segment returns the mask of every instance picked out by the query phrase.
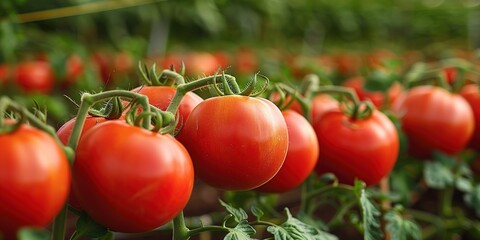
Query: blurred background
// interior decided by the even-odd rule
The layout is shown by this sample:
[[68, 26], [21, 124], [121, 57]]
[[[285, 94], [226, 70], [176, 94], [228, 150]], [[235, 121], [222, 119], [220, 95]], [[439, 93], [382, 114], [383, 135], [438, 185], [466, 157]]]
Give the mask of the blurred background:
[[130, 89], [140, 84], [137, 66], [139, 61], [165, 68], [173, 64], [178, 69], [182, 60], [186, 63], [186, 75], [192, 78], [213, 73], [220, 67], [240, 78], [250, 78], [258, 71], [273, 79], [299, 79], [306, 73], [314, 72], [331, 82], [337, 83], [362, 72], [364, 68], [381, 64], [383, 60], [390, 59], [406, 68], [415, 61], [428, 61], [445, 57], [474, 58], [474, 50], [480, 46], [480, 0], [345, 0], [341, 1], [321, 0], [270, 1], [244, 0], [48, 0], [37, 1], [17, 0], [1, 0], [0, 5], [0, 94], [10, 96], [32, 107], [48, 108], [48, 118], [55, 123], [63, 122], [74, 116], [81, 92], [118, 88]]

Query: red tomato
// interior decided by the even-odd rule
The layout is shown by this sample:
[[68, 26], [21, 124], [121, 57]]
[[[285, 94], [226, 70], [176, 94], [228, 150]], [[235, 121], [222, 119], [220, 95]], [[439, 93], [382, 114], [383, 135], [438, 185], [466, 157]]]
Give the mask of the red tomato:
[[[398, 83], [394, 83], [388, 90], [386, 94], [380, 91], [369, 91], [363, 88], [365, 81], [363, 77], [355, 77], [350, 79], [343, 83], [343, 86], [353, 88], [360, 100], [370, 99], [375, 106], [375, 107], [380, 108], [384, 106], [384, 105], [388, 105], [392, 103], [399, 96], [402, 91], [402, 86]], [[385, 101], [385, 95], [387, 95], [387, 101]]]
[[191, 76], [208, 75], [213, 75], [221, 66], [216, 57], [209, 53], [205, 52], [192, 52], [187, 54], [185, 63], [186, 69], [186, 74]]
[[112, 68], [112, 64], [107, 54], [102, 52], [97, 52], [93, 54], [92, 53], [91, 58], [92, 60], [101, 80], [103, 81], [103, 83], [107, 84], [111, 83], [113, 79], [111, 75], [113, 74]]
[[[140, 86], [130, 91], [147, 96], [150, 104], [160, 109], [165, 111], [168, 107], [175, 94], [176, 90], [175, 88], [166, 86]], [[190, 113], [197, 105], [204, 100], [193, 92], [188, 92], [183, 98], [180, 103], [178, 110], [180, 119], [177, 125], [179, 127], [183, 126]]]
[[256, 188], [270, 180], [279, 170], [285, 160], [288, 144], [288, 136], [286, 123], [279, 109], [271, 102], [265, 99], [233, 95], [209, 98], [200, 103], [191, 113], [178, 137], [188, 150], [194, 162], [195, 171], [199, 178], [214, 187], [227, 190], [247, 190]]
[[333, 57], [338, 74], [342, 76], [350, 76], [357, 75], [359, 71], [360, 65], [361, 60], [357, 54], [349, 53], [338, 53], [333, 56]]
[[68, 58], [66, 65], [66, 72], [65, 81], [67, 85], [72, 84], [83, 74], [84, 70], [84, 65], [82, 59], [77, 55], [73, 55]]
[[466, 85], [461, 89], [460, 94], [462, 97], [466, 99], [472, 109], [474, 117], [474, 132], [469, 144], [470, 147], [476, 150], [480, 150], [480, 95], [479, 86], [475, 84], [468, 84], [470, 85]]
[[0, 232], [6, 240], [16, 239], [16, 232], [19, 228], [28, 226], [35, 227], [45, 227], [59, 213], [65, 202], [70, 189], [70, 174], [68, 161], [62, 149], [51, 136], [44, 132], [23, 124], [19, 129], [11, 133], [0, 135], [0, 190], [1, 194], [0, 201]]
[[100, 124], [86, 132], [80, 141], [76, 151], [76, 159], [73, 166], [73, 189], [83, 209], [97, 222], [115, 231], [124, 232], [146, 232], [158, 227], [172, 220], [185, 206], [188, 201], [192, 191], [194, 178], [193, 166], [189, 155], [185, 148], [170, 135], [161, 135], [135, 126], [131, 126], [120, 120], [114, 120]]
[[[73, 118], [68, 121], [57, 130], [57, 135], [63, 144], [67, 145], [69, 139], [74, 127], [77, 118]], [[86, 131], [87, 131], [98, 124], [106, 121], [107, 119], [100, 117], [87, 116], [84, 123], [83, 128], [81, 132], [81, 136], [83, 136]]]
[[442, 72], [447, 82], [447, 83], [452, 84], [455, 80], [457, 73], [457, 72], [456, 68], [452, 67], [447, 67], [443, 69]]
[[168, 69], [173, 65], [176, 71], [180, 71], [181, 63], [181, 62], [185, 60], [183, 58], [180, 54], [170, 53], [159, 59], [158, 62], [159, 66], [163, 69]]
[[238, 74], [252, 74], [258, 71], [258, 62], [257, 57], [254, 52], [248, 49], [241, 49], [237, 51], [235, 58], [235, 69]]
[[317, 138], [314, 130], [308, 121], [303, 116], [292, 110], [286, 110], [282, 112], [286, 122], [288, 130], [288, 151], [283, 165], [280, 170], [270, 181], [256, 189], [257, 191], [264, 192], [279, 193], [288, 191], [300, 185], [310, 174], [313, 170], [318, 160], [319, 150]]
[[115, 54], [114, 59], [113, 65], [116, 72], [119, 73], [123, 74], [131, 72], [135, 65], [131, 54], [127, 52], [119, 52]]
[[17, 65], [14, 72], [14, 80], [17, 85], [26, 92], [31, 92], [48, 93], [52, 90], [54, 82], [54, 73], [49, 63], [42, 61], [32, 61], [28, 62], [24, 62]]
[[[340, 106], [339, 105], [338, 101], [333, 98], [329, 95], [325, 94], [319, 94], [314, 97], [311, 103], [311, 117], [310, 122], [314, 122], [319, 118], [325, 113], [331, 110], [336, 109]], [[302, 115], [304, 115], [304, 113], [300, 105], [296, 100], [295, 102], [294, 102], [290, 105], [290, 109], [291, 109]]]
[[356, 120], [352, 120], [338, 109], [327, 112], [313, 124], [318, 140], [321, 153], [316, 168], [317, 174], [322, 174], [330, 172], [335, 174], [341, 183], [353, 184], [355, 179], [363, 180], [367, 185], [377, 184], [383, 178], [389, 174], [395, 164], [399, 150], [399, 141], [397, 132], [392, 122], [382, 113], [376, 110], [373, 112], [372, 116], [366, 119]]
[[467, 101], [459, 95], [450, 93], [444, 89], [434, 86], [420, 86], [411, 89], [411, 90], [397, 99], [392, 106], [392, 110], [401, 118], [402, 129], [406, 133], [409, 143], [409, 152], [415, 156], [420, 157], [428, 157], [433, 150], [439, 150], [448, 154], [456, 154], [464, 148], [472, 136], [474, 129], [474, 117], [473, 112]]
[[213, 53], [213, 55], [216, 59], [219, 66], [223, 69], [225, 69], [229, 67], [230, 65], [230, 56], [225, 52], [218, 51], [218, 52]]

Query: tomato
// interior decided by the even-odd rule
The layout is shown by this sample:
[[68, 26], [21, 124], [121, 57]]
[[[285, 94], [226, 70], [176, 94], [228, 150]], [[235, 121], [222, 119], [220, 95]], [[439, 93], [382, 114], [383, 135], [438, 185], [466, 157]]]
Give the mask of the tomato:
[[72, 84], [83, 74], [84, 70], [84, 65], [82, 59], [77, 55], [72, 55], [67, 59], [66, 68], [66, 73], [65, 80], [64, 80], [67, 85]]
[[130, 53], [123, 51], [124, 52], [119, 52], [114, 55], [114, 59], [113, 64], [114, 68], [117, 73], [123, 74], [131, 72], [134, 67], [134, 61]]
[[[311, 117], [310, 121], [313, 122], [317, 120], [319, 118], [325, 113], [333, 109], [338, 109], [339, 105], [338, 101], [333, 98], [329, 95], [325, 94], [319, 94], [315, 96], [314, 96], [311, 102]], [[302, 115], [304, 115], [304, 112], [300, 105], [297, 101], [294, 101], [290, 106], [289, 108], [293, 110]]]
[[461, 89], [460, 94], [469, 104], [473, 112], [474, 118], [474, 132], [470, 141], [469, 142], [469, 146], [474, 149], [476, 150], [480, 150], [480, 95], [479, 86], [475, 84], [468, 84], [470, 85], [466, 85]]
[[389, 174], [395, 164], [399, 150], [399, 141], [397, 132], [393, 123], [382, 113], [376, 110], [373, 113], [369, 118], [365, 119], [353, 120], [338, 109], [327, 112], [312, 124], [317, 136], [321, 153], [315, 170], [318, 174], [322, 174], [330, 172], [335, 174], [341, 183], [353, 184], [355, 179], [363, 180], [367, 185], [377, 184], [383, 178]]
[[19, 228], [28, 226], [33, 227], [45, 227], [59, 213], [65, 202], [70, 189], [70, 175], [68, 159], [62, 149], [53, 138], [46, 133], [26, 125], [22, 125], [14, 132], [0, 135], [0, 213], [0, 236], [3, 232], [5, 240], [16, 239], [16, 232]]
[[174, 67], [176, 71], [180, 71], [181, 63], [181, 62], [185, 60], [183, 58], [180, 54], [170, 53], [159, 59], [158, 62], [159, 66], [163, 69], [169, 69], [170, 67], [171, 66], [175, 66]]
[[456, 68], [452, 67], [447, 67], [442, 70], [442, 75], [443, 73], [445, 80], [448, 82], [446, 83], [452, 84], [454, 82], [457, 75], [457, 72]]
[[206, 99], [200, 103], [191, 113], [178, 137], [191, 154], [197, 176], [208, 184], [214, 187], [227, 190], [247, 190], [256, 188], [270, 180], [279, 170], [285, 160], [288, 144], [288, 135], [286, 123], [279, 109], [271, 102], [265, 99], [234, 95], [228, 95]]
[[[150, 104], [160, 109], [165, 111], [168, 107], [175, 94], [176, 90], [174, 87], [162, 86], [140, 86], [130, 91], [147, 96]], [[177, 125], [177, 129], [183, 126], [190, 113], [203, 99], [194, 93], [189, 91], [183, 98], [180, 103], [178, 110], [179, 114], [179, 121]]]
[[262, 192], [270, 192], [279, 193], [288, 191], [300, 185], [310, 174], [313, 170], [317, 162], [319, 154], [319, 150], [317, 138], [314, 130], [308, 121], [303, 116], [292, 110], [286, 110], [282, 112], [286, 122], [288, 130], [288, 149], [285, 161], [279, 172], [269, 181], [255, 190]]
[[190, 52], [185, 58], [186, 74], [191, 76], [212, 75], [218, 70], [221, 66], [216, 57], [210, 53], [204, 52]]
[[235, 69], [238, 74], [251, 74], [257, 71], [259, 66], [258, 62], [257, 57], [253, 51], [245, 48], [238, 50], [235, 57], [234, 66]]
[[73, 190], [82, 208], [97, 222], [114, 231], [123, 232], [146, 232], [158, 227], [172, 220], [185, 206], [188, 201], [192, 191], [194, 178], [193, 166], [189, 155], [185, 148], [174, 138], [170, 135], [162, 135], [137, 127], [129, 125], [121, 120], [112, 120], [98, 125], [87, 131], [80, 140], [76, 152], [76, 159], [73, 165]]
[[16, 66], [13, 77], [16, 84], [22, 89], [26, 92], [48, 93], [52, 90], [54, 82], [54, 73], [49, 63], [42, 61], [31, 61], [20, 63]]
[[[68, 121], [61, 126], [57, 131], [57, 135], [63, 144], [67, 145], [69, 139], [74, 127], [76, 121], [76, 117]], [[106, 119], [102, 117], [98, 117], [88, 116], [87, 117], [84, 122], [83, 128], [81, 132], [81, 136], [83, 136], [86, 131], [87, 131], [98, 124], [106, 121]]]
[[110, 84], [113, 80], [111, 74], [112, 76], [113, 71], [112, 70], [112, 64], [107, 54], [103, 52], [96, 52], [91, 55], [91, 58], [98, 73], [98, 75], [102, 81], [102, 82], [106, 84]]
[[362, 77], [355, 77], [349, 79], [342, 84], [346, 87], [353, 88], [360, 100], [370, 99], [375, 106], [375, 107], [380, 108], [386, 105], [390, 104], [400, 95], [402, 91], [402, 87], [399, 83], [395, 83], [388, 89], [386, 94], [380, 91], [369, 91], [364, 89], [364, 85], [365, 79]]
[[360, 62], [361, 62], [359, 57], [357, 54], [349, 53], [338, 53], [334, 55], [333, 56], [333, 57], [337, 71], [338, 74], [342, 76], [350, 76], [357, 75], [359, 71], [360, 67]]
[[218, 64], [222, 69], [225, 69], [229, 67], [231, 62], [230, 57], [226, 52], [219, 51], [214, 53], [213, 54], [214, 58], [215, 57]]
[[474, 129], [474, 117], [473, 112], [467, 101], [459, 95], [450, 93], [444, 89], [434, 86], [419, 86], [412, 89], [407, 93], [397, 99], [392, 106], [392, 110], [401, 118], [402, 129], [406, 133], [409, 144], [409, 151], [412, 155], [423, 158], [429, 156], [433, 150], [438, 150], [448, 154], [456, 154], [464, 148], [472, 136]]

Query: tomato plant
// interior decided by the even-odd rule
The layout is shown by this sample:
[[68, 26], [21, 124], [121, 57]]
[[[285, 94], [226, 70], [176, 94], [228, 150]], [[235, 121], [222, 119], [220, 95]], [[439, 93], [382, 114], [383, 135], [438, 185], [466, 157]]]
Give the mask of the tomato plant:
[[428, 157], [434, 149], [450, 154], [455, 154], [462, 150], [466, 146], [472, 135], [474, 130], [474, 115], [472, 110], [467, 101], [458, 94], [453, 94], [439, 87], [425, 85], [412, 88], [405, 94], [399, 97], [396, 102], [392, 105], [392, 110], [400, 117], [402, 129], [407, 134], [409, 152], [415, 156], [420, 157]]
[[82, 59], [77, 55], [72, 55], [67, 59], [66, 66], [66, 74], [64, 80], [67, 85], [73, 84], [82, 75], [84, 71], [84, 64]]
[[265, 184], [256, 189], [257, 191], [264, 192], [286, 192], [300, 185], [310, 174], [313, 170], [318, 160], [319, 150], [317, 138], [315, 132], [310, 124], [303, 116], [292, 110], [285, 110], [281, 112], [285, 119], [288, 130], [288, 151], [284, 162], [279, 172], [270, 180]]
[[26, 92], [48, 93], [52, 90], [54, 83], [54, 73], [49, 63], [44, 61], [30, 61], [19, 63], [15, 68], [13, 75], [14, 82], [23, 90]]
[[363, 181], [368, 185], [375, 184], [390, 173], [397, 159], [399, 148], [399, 141], [397, 132], [392, 122], [381, 112], [374, 110], [371, 116], [364, 119], [353, 119], [338, 109], [327, 112], [312, 124], [317, 136], [321, 153], [316, 168], [316, 173], [321, 174], [331, 172], [335, 174], [341, 183], [352, 184], [356, 178]]
[[[166, 86], [141, 86], [131, 90], [132, 92], [136, 92], [143, 95], [147, 96], [149, 100], [150, 104], [162, 110], [166, 110], [170, 103], [176, 91], [174, 87]], [[181, 129], [181, 126], [183, 126], [190, 113], [197, 105], [204, 100], [196, 94], [192, 92], [188, 92], [182, 99], [179, 106], [178, 110], [179, 116], [179, 121], [177, 125], [177, 129]]]
[[181, 144], [170, 135], [162, 135], [137, 127], [129, 125], [120, 119], [100, 124], [86, 132], [79, 142], [76, 152], [76, 159], [73, 166], [73, 190], [82, 208], [97, 222], [115, 231], [126, 232], [145, 232], [158, 227], [172, 220], [185, 206], [190, 196], [193, 186], [193, 167], [189, 154]]
[[9, 133], [0, 134], [0, 190], [1, 194], [0, 201], [0, 236], [3, 232], [5, 240], [16, 239], [16, 231], [22, 227], [45, 227], [59, 212], [66, 200], [70, 187], [70, 173], [68, 161], [62, 149], [53, 138], [46, 133], [32, 127], [22, 124], [19, 128]]
[[[319, 118], [325, 113], [331, 110], [338, 108], [339, 104], [338, 101], [327, 94], [319, 94], [315, 96], [314, 96], [311, 102], [310, 117], [310, 122], [314, 122]], [[297, 112], [302, 115], [304, 115], [304, 111], [301, 107], [299, 103], [295, 100], [290, 106], [289, 108]]]
[[207, 99], [200, 103], [191, 113], [178, 137], [191, 154], [198, 177], [210, 185], [218, 188], [230, 190], [247, 190], [255, 188], [267, 182], [277, 173], [284, 162], [288, 144], [288, 136], [286, 123], [279, 109], [271, 102], [266, 99], [234, 95], [227, 95]]
[[343, 85], [354, 89], [360, 100], [364, 100], [368, 99], [371, 100], [374, 105], [378, 108], [382, 107], [386, 104], [390, 104], [400, 95], [402, 91], [402, 87], [399, 83], [395, 83], [388, 89], [386, 93], [379, 91], [370, 91], [364, 88], [365, 79], [362, 77], [353, 77], [344, 82]]

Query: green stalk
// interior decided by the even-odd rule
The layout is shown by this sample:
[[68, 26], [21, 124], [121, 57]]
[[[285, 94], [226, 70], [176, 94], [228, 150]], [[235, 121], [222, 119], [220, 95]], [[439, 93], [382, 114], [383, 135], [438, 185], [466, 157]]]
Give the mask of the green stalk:
[[53, 225], [51, 239], [54, 240], [64, 240], [65, 236], [66, 221], [67, 215], [68, 204], [65, 204], [62, 208], [60, 212], [55, 218]]
[[174, 218], [173, 223], [173, 240], [187, 240], [190, 238], [189, 229], [186, 227], [185, 222], [183, 211], [182, 211]]

